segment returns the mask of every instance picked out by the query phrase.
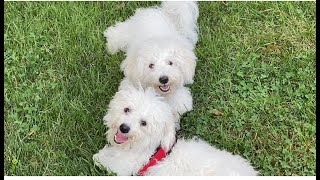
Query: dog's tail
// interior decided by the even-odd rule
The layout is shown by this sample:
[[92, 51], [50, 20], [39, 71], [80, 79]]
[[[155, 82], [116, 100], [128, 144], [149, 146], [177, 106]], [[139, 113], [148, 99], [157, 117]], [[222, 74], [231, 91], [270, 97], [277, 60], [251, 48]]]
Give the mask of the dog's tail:
[[197, 35], [198, 35], [197, 21], [199, 13], [198, 8], [197, 2], [189, 1], [164, 1], [166, 2], [162, 2], [161, 6], [162, 10], [170, 19], [175, 25], [179, 32], [188, 39], [195, 45], [198, 39]]

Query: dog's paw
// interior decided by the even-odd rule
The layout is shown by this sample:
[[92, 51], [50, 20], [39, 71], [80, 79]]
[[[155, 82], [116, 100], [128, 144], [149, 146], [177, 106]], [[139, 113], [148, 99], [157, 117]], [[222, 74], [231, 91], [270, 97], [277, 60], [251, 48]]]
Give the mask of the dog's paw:
[[180, 122], [175, 122], [175, 130], [178, 131], [181, 129], [180, 124]]
[[93, 158], [92, 156], [94, 163], [94, 165], [99, 167], [100, 169], [104, 169], [102, 165], [99, 161], [99, 154], [98, 153], [94, 155], [93, 154]]

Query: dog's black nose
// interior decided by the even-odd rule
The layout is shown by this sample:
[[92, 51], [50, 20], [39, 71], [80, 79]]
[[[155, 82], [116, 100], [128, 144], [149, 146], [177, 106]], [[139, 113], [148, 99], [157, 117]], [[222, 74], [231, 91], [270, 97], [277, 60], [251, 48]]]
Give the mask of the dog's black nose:
[[159, 78], [159, 82], [163, 84], [166, 84], [169, 80], [168, 76], [162, 76]]
[[121, 124], [120, 127], [120, 131], [123, 133], [128, 133], [130, 131], [130, 127], [125, 124]]

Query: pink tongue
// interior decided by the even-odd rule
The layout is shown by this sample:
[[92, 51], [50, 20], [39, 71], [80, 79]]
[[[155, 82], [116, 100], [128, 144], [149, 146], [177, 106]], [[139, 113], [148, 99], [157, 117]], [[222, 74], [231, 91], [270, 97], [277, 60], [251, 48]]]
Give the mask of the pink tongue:
[[117, 132], [117, 135], [116, 133], [114, 138], [117, 143], [122, 143], [126, 141], [127, 139], [128, 141], [128, 137], [121, 133], [122, 132]]

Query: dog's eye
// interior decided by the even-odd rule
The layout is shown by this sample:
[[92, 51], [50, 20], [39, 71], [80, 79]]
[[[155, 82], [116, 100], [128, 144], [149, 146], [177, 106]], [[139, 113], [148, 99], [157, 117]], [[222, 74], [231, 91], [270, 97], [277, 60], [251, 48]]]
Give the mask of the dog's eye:
[[153, 69], [154, 68], [154, 64], [150, 64], [149, 67], [149, 68]]
[[127, 113], [131, 110], [128, 108], [124, 108], [124, 112]]
[[147, 125], [146, 121], [142, 120], [140, 123], [142, 126], [146, 126]]
[[169, 65], [173, 65], [173, 62], [171, 61], [169, 61]]

